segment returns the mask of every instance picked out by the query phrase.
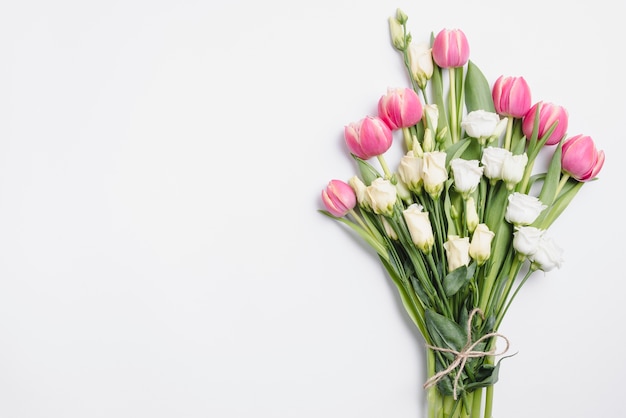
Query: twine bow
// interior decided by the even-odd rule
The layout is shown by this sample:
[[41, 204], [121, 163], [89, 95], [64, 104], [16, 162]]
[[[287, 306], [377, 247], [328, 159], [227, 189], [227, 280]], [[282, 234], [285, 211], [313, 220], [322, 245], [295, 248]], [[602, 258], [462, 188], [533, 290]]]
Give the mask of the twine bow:
[[[478, 308], [474, 308], [470, 314], [467, 323], [467, 342], [461, 351], [445, 348], [426, 345], [429, 348], [437, 351], [449, 353], [456, 355], [455, 359], [446, 369], [439, 372], [434, 375], [427, 380], [424, 385], [424, 389], [428, 389], [436, 384], [443, 378], [459, 366], [459, 369], [454, 379], [453, 394], [454, 401], [457, 397], [458, 384], [460, 377], [468, 359], [496, 355], [502, 355], [508, 351], [510, 344], [508, 339], [502, 334], [495, 332], [489, 333], [484, 335], [472, 343], [472, 334], [471, 332], [473, 316], [478, 313], [484, 318], [482, 311]], [[506, 347], [501, 352], [497, 353], [494, 349], [487, 351], [474, 351], [474, 348], [483, 341], [492, 337], [500, 337], [505, 341]]]

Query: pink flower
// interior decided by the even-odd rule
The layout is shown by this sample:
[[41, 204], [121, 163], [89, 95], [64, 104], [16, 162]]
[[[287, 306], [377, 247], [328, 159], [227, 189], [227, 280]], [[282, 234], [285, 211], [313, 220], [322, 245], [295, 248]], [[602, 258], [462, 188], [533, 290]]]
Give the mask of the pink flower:
[[523, 77], [501, 76], [496, 80], [492, 90], [492, 96], [497, 113], [504, 116], [516, 118], [521, 118], [527, 113], [531, 106], [531, 94], [529, 86]]
[[407, 88], [398, 88], [394, 89], [390, 88], [387, 93], [380, 98], [378, 104], [378, 113], [380, 118], [393, 130], [412, 126], [418, 123], [422, 116], [423, 110], [421, 102], [418, 95], [413, 89]]
[[346, 143], [351, 153], [364, 160], [381, 155], [389, 149], [392, 143], [393, 138], [391, 130], [383, 120], [378, 117], [368, 116], [357, 122], [353, 122], [346, 126], [344, 131]]
[[350, 185], [340, 180], [331, 180], [328, 184], [326, 189], [322, 191], [322, 201], [329, 212], [336, 217], [343, 217], [356, 206], [356, 194]]
[[444, 68], [462, 67], [468, 62], [470, 50], [468, 41], [464, 33], [459, 29], [442, 29], [437, 35], [434, 40], [432, 47], [432, 58], [439, 67]]
[[550, 103], [539, 102], [532, 106], [523, 118], [522, 125], [522, 130], [527, 139], [530, 139], [533, 131], [535, 116], [538, 108], [540, 108], [539, 115], [538, 138], [541, 139], [546, 133], [554, 122], [558, 121], [558, 124], [546, 142], [545, 145], [552, 145], [556, 144], [563, 138], [567, 131], [568, 125], [568, 113], [564, 107]]
[[604, 151], [598, 151], [591, 137], [584, 135], [577, 135], [568, 139], [563, 143], [561, 161], [563, 171], [577, 180], [583, 182], [593, 179], [599, 172], [604, 164], [605, 156]]

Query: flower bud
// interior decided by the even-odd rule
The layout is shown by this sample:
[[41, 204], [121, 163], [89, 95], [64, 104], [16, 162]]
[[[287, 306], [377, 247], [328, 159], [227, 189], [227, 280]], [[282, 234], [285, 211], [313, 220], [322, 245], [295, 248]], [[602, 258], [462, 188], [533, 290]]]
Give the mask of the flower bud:
[[371, 210], [365, 194], [366, 188], [365, 184], [361, 180], [358, 176], [353, 176], [347, 181], [355, 192], [358, 204], [363, 209], [367, 210]]
[[402, 51], [406, 48], [406, 44], [405, 39], [404, 30], [403, 26], [399, 20], [394, 17], [389, 17], [389, 26], [392, 43], [395, 48]]
[[393, 136], [391, 130], [384, 121], [377, 117], [368, 116], [355, 123], [351, 123], [345, 127], [344, 134], [346, 143], [351, 153], [364, 160], [381, 155], [389, 149], [393, 140]]
[[469, 253], [470, 242], [468, 237], [460, 237], [452, 234], [443, 245], [446, 252], [446, 256], [448, 264], [448, 271], [450, 272], [464, 265], [467, 266], [470, 260]]
[[422, 105], [419, 97], [413, 89], [407, 88], [389, 88], [386, 95], [384, 95], [379, 99], [378, 106], [378, 115], [388, 126], [392, 130], [413, 126], [419, 122], [422, 117], [423, 111]]
[[391, 226], [387, 220], [387, 219], [383, 217], [382, 222], [385, 232], [390, 239], [394, 240], [398, 240], [398, 237], [395, 231]]
[[465, 202], [465, 212], [466, 224], [468, 229], [471, 234], [475, 229], [479, 223], [479, 219], [477, 211], [476, 204], [474, 199], [471, 195]]
[[530, 108], [528, 112], [524, 115], [522, 123], [522, 131], [528, 140], [532, 137], [536, 113], [539, 111], [538, 138], [541, 139], [556, 121], [558, 124], [545, 143], [547, 145], [555, 145], [563, 138], [567, 131], [568, 125], [568, 113], [564, 107], [550, 103], [538, 102]]
[[479, 165], [479, 160], [467, 160], [460, 158], [455, 158], [450, 161], [450, 166], [453, 174], [455, 189], [460, 192], [465, 200], [472, 193], [473, 193], [480, 182], [483, 174], [483, 167]]
[[396, 13], [396, 18], [400, 24], [404, 24], [407, 22], [408, 18], [408, 16], [399, 8], [397, 8]]
[[390, 217], [393, 212], [393, 208], [397, 199], [397, 191], [395, 186], [388, 180], [381, 178], [377, 178], [370, 184], [372, 185], [366, 187], [365, 194], [367, 200], [374, 213]]
[[492, 96], [496, 112], [501, 115], [516, 118], [522, 118], [529, 111], [531, 104], [531, 94], [529, 86], [523, 77], [500, 76], [494, 84], [492, 91]]
[[491, 244], [495, 234], [494, 232], [490, 231], [486, 224], [479, 224], [473, 232], [472, 239], [469, 248], [469, 256], [476, 261], [479, 266], [485, 263], [485, 261], [491, 256]]
[[409, 151], [401, 158], [398, 170], [398, 174], [400, 179], [409, 189], [417, 194], [421, 193], [423, 183], [422, 176], [423, 159], [414, 155], [414, 151]]
[[423, 150], [427, 152], [432, 152], [434, 149], [434, 145], [433, 136], [432, 132], [430, 128], [426, 128], [424, 132], [423, 143]]
[[430, 129], [434, 133], [438, 132], [437, 131], [439, 119], [439, 110], [437, 104], [427, 104], [423, 106], [424, 114], [423, 112], [424, 122], [424, 126]]
[[425, 89], [428, 80], [432, 77], [434, 69], [432, 54], [432, 50], [428, 43], [423, 42], [421, 43], [412, 43], [409, 45], [408, 54], [409, 66], [412, 76], [417, 83], [420, 89]]
[[516, 226], [523, 226], [532, 224], [536, 220], [539, 215], [547, 206], [542, 203], [537, 197], [517, 192], [515, 192], [508, 196], [508, 203], [505, 214], [506, 221]]
[[396, 184], [395, 184], [397, 191], [397, 196], [403, 201], [409, 204], [413, 203], [413, 199], [410, 191], [405, 183], [400, 179], [395, 179]]
[[432, 51], [433, 60], [440, 68], [452, 68], [465, 66], [469, 59], [469, 44], [463, 31], [459, 29], [443, 29], [438, 33], [433, 42]]
[[427, 254], [431, 252], [434, 241], [434, 236], [428, 212], [422, 212], [423, 206], [414, 203], [402, 212], [413, 243], [422, 251]]
[[424, 188], [429, 195], [434, 198], [438, 198], [443, 188], [445, 182], [448, 178], [447, 170], [445, 166], [447, 155], [444, 151], [434, 151], [432, 152], [425, 152], [423, 156], [422, 177], [424, 185]]
[[327, 209], [333, 216], [342, 217], [355, 207], [357, 199], [354, 191], [350, 185], [340, 180], [331, 180], [328, 184], [326, 189], [322, 191], [322, 201]]
[[604, 151], [598, 151], [591, 137], [584, 135], [577, 135], [568, 139], [563, 143], [561, 159], [562, 171], [581, 182], [585, 182], [594, 179], [601, 169], [604, 163], [605, 157]]

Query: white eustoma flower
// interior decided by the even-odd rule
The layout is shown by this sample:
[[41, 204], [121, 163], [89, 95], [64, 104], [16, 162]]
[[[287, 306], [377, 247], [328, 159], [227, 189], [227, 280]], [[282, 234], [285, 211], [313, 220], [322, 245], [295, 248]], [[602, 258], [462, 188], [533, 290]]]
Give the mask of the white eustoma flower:
[[349, 185], [352, 187], [355, 192], [359, 206], [364, 209], [369, 210], [371, 209], [365, 195], [366, 186], [365, 185], [358, 176], [354, 176], [348, 180]]
[[424, 212], [421, 205], [414, 203], [402, 212], [413, 243], [422, 251], [427, 254], [429, 254], [434, 243], [434, 236], [428, 212]]
[[516, 226], [523, 226], [532, 224], [536, 220], [539, 215], [547, 206], [542, 203], [537, 197], [517, 192], [516, 192], [509, 195], [507, 208], [505, 214], [506, 221]]
[[469, 249], [469, 256], [476, 261], [478, 265], [482, 265], [491, 255], [491, 244], [494, 237], [495, 233], [490, 230], [486, 224], [478, 224], [473, 233]]
[[479, 160], [467, 160], [460, 158], [451, 159], [450, 165], [454, 179], [455, 189], [458, 191], [466, 198], [475, 190], [481, 179], [483, 174], [483, 167], [479, 165]]
[[398, 175], [401, 180], [408, 188], [410, 190], [416, 193], [420, 193], [422, 188], [423, 181], [422, 180], [422, 173], [423, 159], [415, 155], [413, 151], [409, 151], [401, 158], [398, 170]]
[[419, 43], [410, 43], [408, 50], [408, 57], [410, 70], [412, 75], [418, 83], [419, 87], [423, 89], [426, 86], [426, 82], [433, 76], [434, 66], [432, 56], [432, 50], [429, 43], [425, 42], [421, 42]]
[[544, 236], [540, 241], [536, 251], [528, 258], [532, 261], [532, 266], [546, 272], [551, 270], [556, 267], [560, 268], [563, 261], [563, 252], [561, 248], [557, 246], [556, 242], [552, 239]]
[[448, 173], [445, 165], [447, 154], [442, 151], [434, 151], [432, 152], [425, 152], [423, 156], [422, 176], [424, 188], [433, 198], [438, 198], [443, 188], [443, 185], [448, 178]]
[[480, 140], [484, 140], [494, 135], [497, 127], [500, 121], [500, 117], [497, 113], [489, 112], [482, 110], [475, 110], [467, 114], [461, 123], [461, 126], [469, 136]]
[[522, 180], [528, 160], [527, 154], [526, 153], [518, 155], [510, 155], [506, 157], [503, 162], [501, 177], [505, 183], [508, 190], [511, 190]]
[[533, 255], [537, 250], [539, 243], [545, 232], [545, 230], [529, 226], [522, 226], [517, 228], [513, 235], [513, 248], [520, 254], [527, 256]]
[[448, 265], [448, 271], [450, 272], [464, 265], [468, 265], [470, 260], [469, 251], [470, 243], [468, 237], [461, 237], [454, 235], [450, 235], [447, 241], [443, 244], [446, 254]]
[[390, 217], [393, 212], [393, 208], [397, 199], [397, 189], [390, 181], [382, 178], [377, 178], [370, 184], [372, 185], [366, 187], [365, 194], [367, 201], [374, 212], [375, 213]]
[[507, 157], [511, 156], [511, 152], [503, 148], [497, 147], [486, 147], [483, 151], [481, 162], [484, 168], [484, 175], [492, 181], [496, 181], [502, 179], [502, 169], [504, 162]]

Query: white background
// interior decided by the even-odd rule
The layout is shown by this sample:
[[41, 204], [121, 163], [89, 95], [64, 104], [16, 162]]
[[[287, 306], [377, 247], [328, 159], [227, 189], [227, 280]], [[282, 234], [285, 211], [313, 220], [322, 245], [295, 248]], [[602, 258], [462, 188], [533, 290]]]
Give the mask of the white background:
[[563, 104], [570, 113], [570, 134], [590, 134], [607, 156], [599, 181], [587, 184], [550, 232], [566, 253], [562, 269], [533, 276], [509, 312], [502, 328], [517, 355], [503, 362], [495, 400], [495, 417], [623, 417], [624, 335], [624, 223], [622, 217], [624, 130], [623, 20], [619, 2], [600, 0], [592, 2], [362, 1], [332, 0], [308, 1], [2, 1], [0, 6], [0, 418], [260, 417], [421, 417], [424, 406], [424, 344], [405, 316], [393, 288], [372, 253], [339, 224], [319, 214], [320, 192], [331, 178], [348, 179], [356, 170], [343, 145], [343, 126], [375, 111], [375, 103], [387, 88], [407, 85], [399, 54], [390, 45], [387, 20], [399, 6], [407, 13], [413, 38], [423, 40], [443, 28], [463, 28], [471, 45], [471, 57], [492, 83], [499, 75], [525, 76], [534, 99]]

